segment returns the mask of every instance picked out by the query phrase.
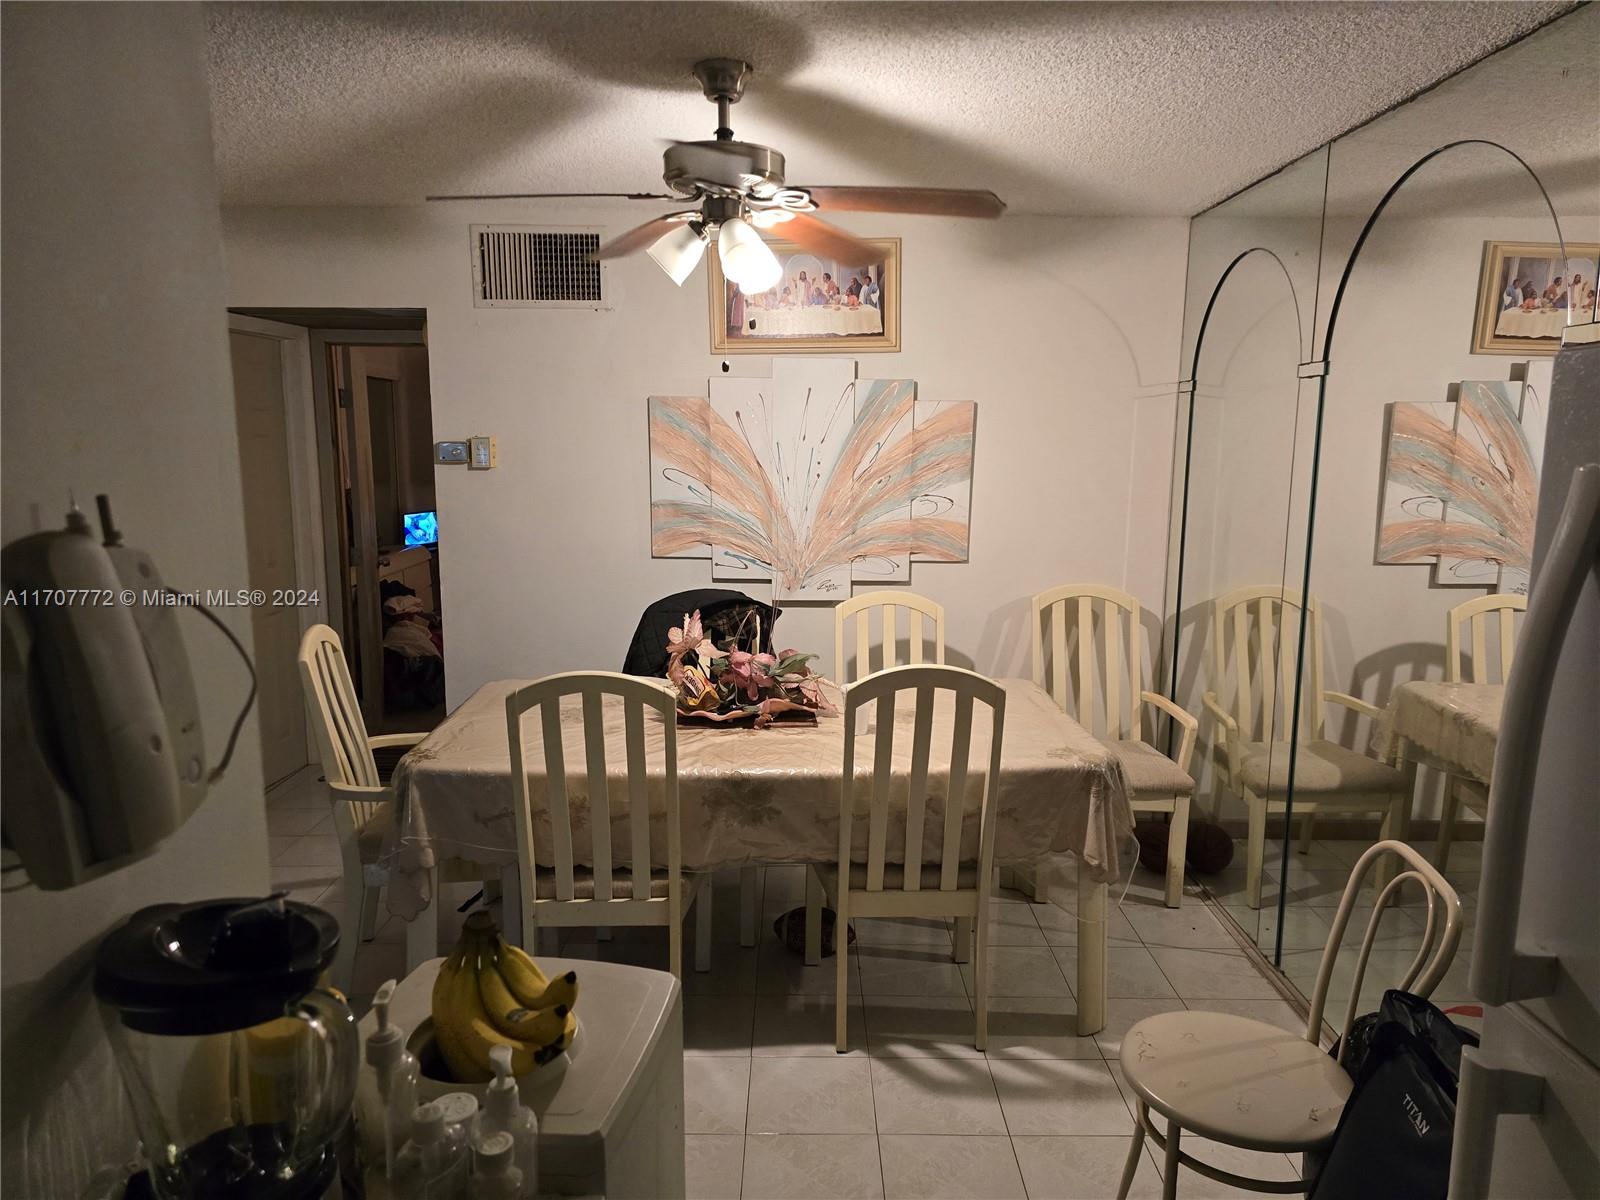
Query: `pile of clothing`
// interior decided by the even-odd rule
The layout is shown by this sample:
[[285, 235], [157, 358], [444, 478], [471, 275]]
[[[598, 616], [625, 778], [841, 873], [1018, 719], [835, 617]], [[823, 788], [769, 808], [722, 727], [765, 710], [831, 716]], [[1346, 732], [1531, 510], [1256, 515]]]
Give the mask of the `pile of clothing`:
[[445, 702], [442, 623], [438, 613], [426, 610], [414, 590], [396, 581], [384, 581], [380, 584], [382, 604], [385, 708], [432, 708]]

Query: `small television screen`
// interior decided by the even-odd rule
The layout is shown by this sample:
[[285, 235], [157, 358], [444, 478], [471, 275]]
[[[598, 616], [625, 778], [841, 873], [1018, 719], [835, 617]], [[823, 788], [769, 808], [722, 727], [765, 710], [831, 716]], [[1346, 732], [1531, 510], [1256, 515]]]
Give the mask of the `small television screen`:
[[406, 547], [421, 546], [431, 546], [438, 542], [438, 524], [436, 510], [404, 514], [404, 543]]

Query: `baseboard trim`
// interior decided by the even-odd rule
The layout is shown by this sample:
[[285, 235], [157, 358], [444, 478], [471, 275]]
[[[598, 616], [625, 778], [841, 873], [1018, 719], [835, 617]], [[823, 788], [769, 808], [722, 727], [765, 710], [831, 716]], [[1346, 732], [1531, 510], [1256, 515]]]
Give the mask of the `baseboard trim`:
[[[1317, 840], [1346, 840], [1371, 842], [1377, 840], [1381, 827], [1381, 821], [1359, 817], [1330, 817], [1318, 817], [1316, 824]], [[1439, 822], [1436, 818], [1411, 822], [1407, 841], [1437, 841]], [[1453, 842], [1478, 842], [1483, 840], [1485, 826], [1480, 822], [1457, 821]], [[1231, 838], [1244, 839], [1249, 834], [1246, 818], [1226, 818], [1219, 823]], [[1267, 818], [1267, 842], [1280, 841], [1285, 835], [1285, 819], [1280, 815]]]

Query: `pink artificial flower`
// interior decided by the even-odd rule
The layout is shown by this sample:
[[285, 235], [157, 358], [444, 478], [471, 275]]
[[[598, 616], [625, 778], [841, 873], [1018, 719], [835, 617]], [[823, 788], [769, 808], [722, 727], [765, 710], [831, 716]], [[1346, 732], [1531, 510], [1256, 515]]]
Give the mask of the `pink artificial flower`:
[[720, 657], [721, 653], [710, 639], [704, 635], [700, 613], [697, 609], [691, 616], [685, 616], [683, 626], [670, 628], [668, 636], [668, 651], [671, 658], [679, 660], [692, 653], [698, 654], [707, 665], [713, 658]]
[[723, 676], [724, 681], [731, 677], [736, 687], [745, 692], [749, 700], [754, 701], [760, 697], [760, 685], [755, 668], [757, 660], [755, 656], [741, 650], [731, 650], [727, 656], [729, 665]]

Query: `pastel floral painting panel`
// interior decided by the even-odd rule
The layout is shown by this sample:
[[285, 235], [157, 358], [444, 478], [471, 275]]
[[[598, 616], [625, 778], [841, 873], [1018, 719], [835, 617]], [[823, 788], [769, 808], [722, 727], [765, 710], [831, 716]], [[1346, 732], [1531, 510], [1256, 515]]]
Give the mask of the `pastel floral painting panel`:
[[775, 600], [838, 601], [849, 596], [852, 581], [908, 582], [913, 560], [962, 561], [966, 560], [976, 405], [962, 400], [920, 405], [914, 380], [856, 381], [853, 360], [796, 358], [775, 360], [772, 379], [720, 378], [711, 380], [708, 397], [656, 397], [650, 404], [652, 554], [659, 557], [710, 555], [717, 581], [773, 579]]

